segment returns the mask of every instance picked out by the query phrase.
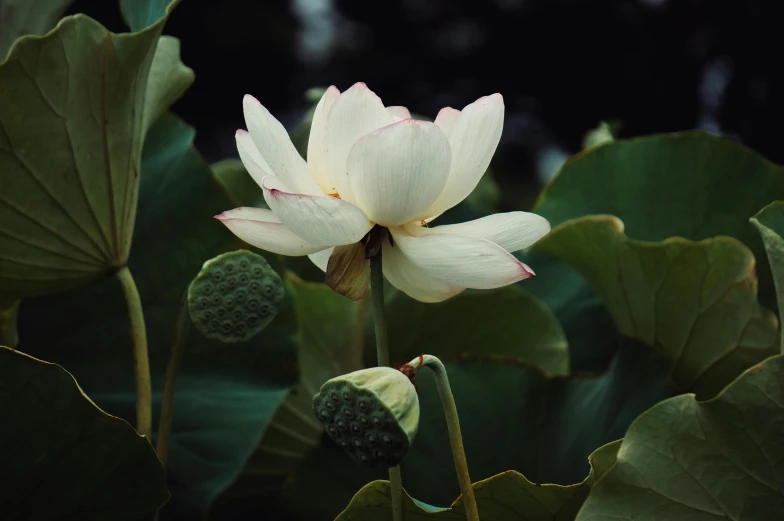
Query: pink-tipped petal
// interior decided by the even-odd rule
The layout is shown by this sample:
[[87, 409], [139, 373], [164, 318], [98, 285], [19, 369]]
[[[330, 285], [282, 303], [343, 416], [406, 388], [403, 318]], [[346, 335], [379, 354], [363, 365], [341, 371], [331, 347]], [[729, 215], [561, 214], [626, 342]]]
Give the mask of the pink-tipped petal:
[[272, 174], [271, 169], [257, 149], [249, 133], [244, 130], [237, 130], [235, 137], [238, 151], [242, 162], [248, 172], [257, 184], [261, 185], [261, 181], [264, 177]]
[[403, 106], [390, 106], [386, 107], [387, 112], [394, 118], [396, 118], [399, 120], [405, 119], [409, 119], [412, 117], [409, 110]]
[[252, 95], [246, 95], [243, 102], [245, 119], [249, 132], [257, 149], [268, 165], [272, 174], [281, 178], [287, 186], [299, 193], [305, 193], [313, 195], [322, 193], [318, 184], [309, 172], [307, 165], [297, 151], [283, 125], [278, 121]]
[[348, 156], [347, 167], [349, 186], [354, 198], [354, 202], [363, 209], [371, 220], [383, 226], [397, 226], [418, 218], [435, 200], [443, 189], [449, 174], [451, 153], [448, 140], [441, 130], [432, 123], [410, 119], [406, 119], [374, 131], [359, 139], [352, 148]]
[[389, 242], [385, 241], [382, 247], [383, 269], [384, 275], [391, 284], [411, 297], [422, 302], [432, 303], [443, 301], [462, 292], [464, 288], [452, 285], [429, 275], [404, 255], [401, 249], [391, 246]]
[[442, 129], [447, 136], [451, 134], [454, 124], [462, 111], [449, 107], [445, 107], [440, 110], [434, 122], [438, 126]]
[[335, 248], [333, 247], [308, 255], [309, 259], [320, 269], [326, 273], [329, 259], [331, 255]]
[[[447, 133], [452, 151], [452, 166], [445, 188], [428, 213], [430, 215], [436, 215], [456, 205], [472, 192], [488, 167], [499, 142], [503, 128], [504, 112], [503, 98], [499, 93], [479, 99], [462, 110]], [[449, 126], [445, 119], [443, 125]]]
[[393, 123], [394, 119], [385, 108], [380, 98], [363, 83], [357, 83], [341, 94], [332, 106], [327, 117], [327, 123], [324, 141], [326, 162], [341, 198], [348, 201], [353, 202], [353, 196], [350, 189], [346, 171], [347, 158], [351, 148], [359, 138], [379, 128]]
[[550, 231], [550, 224], [545, 218], [533, 213], [517, 211], [507, 213], [495, 214], [464, 223], [427, 228], [413, 225], [408, 228], [413, 235], [446, 234], [483, 238], [500, 246], [510, 253], [529, 247], [544, 236]]
[[286, 227], [307, 241], [315, 244], [334, 245], [343, 245], [355, 243], [362, 239], [372, 226], [366, 214], [358, 207], [340, 199], [328, 196], [290, 193], [273, 175], [263, 178], [262, 185], [265, 200], [270, 208]]
[[317, 245], [306, 241], [285, 227], [271, 210], [246, 207], [240, 207], [215, 216], [219, 220], [233, 233], [242, 240], [258, 248], [278, 254], [290, 256], [298, 256], [307, 255], [324, 249], [325, 245]]
[[327, 116], [333, 105], [340, 95], [340, 91], [334, 86], [330, 86], [325, 92], [317, 105], [313, 115], [308, 143], [307, 156], [307, 162], [311, 173], [325, 194], [337, 193], [337, 189], [327, 166], [325, 153], [326, 149], [325, 140]]
[[425, 273], [454, 286], [479, 289], [491, 289], [505, 286], [532, 276], [533, 271], [500, 246], [485, 239], [445, 234], [429, 234], [418, 236], [409, 235], [401, 228], [390, 229], [396, 247]]

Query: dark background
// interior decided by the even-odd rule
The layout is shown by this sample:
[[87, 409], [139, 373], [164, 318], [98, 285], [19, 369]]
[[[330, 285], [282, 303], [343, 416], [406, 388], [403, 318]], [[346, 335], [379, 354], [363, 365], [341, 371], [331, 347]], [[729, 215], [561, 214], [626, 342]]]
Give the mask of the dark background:
[[[776, 162], [784, 162], [784, 137], [781, 129], [783, 68], [780, 8], [775, 1], [747, 0], [375, 0], [183, 0], [164, 31], [181, 39], [183, 61], [196, 71], [196, 83], [172, 109], [197, 129], [196, 146], [210, 162], [235, 156], [234, 131], [242, 126], [242, 95], [252, 93], [291, 130], [308, 107], [304, 94], [309, 87], [335, 84], [343, 91], [356, 81], [364, 81], [389, 105], [406, 105], [413, 112], [433, 117], [442, 106], [462, 107], [483, 95], [501, 91], [507, 108], [504, 134], [493, 164], [494, 174], [503, 189], [503, 206], [520, 206], [520, 196], [530, 201], [540, 180], [548, 178], [565, 157], [580, 150], [583, 134], [602, 120], [621, 120], [621, 137], [698, 128], [740, 140]], [[68, 13], [85, 12], [115, 31], [126, 31], [115, 1], [79, 0]]]

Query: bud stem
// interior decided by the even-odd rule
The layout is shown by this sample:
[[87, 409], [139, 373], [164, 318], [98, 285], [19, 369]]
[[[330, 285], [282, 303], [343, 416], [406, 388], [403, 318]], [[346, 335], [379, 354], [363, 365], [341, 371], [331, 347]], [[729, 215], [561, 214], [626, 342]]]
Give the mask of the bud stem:
[[140, 296], [133, 277], [126, 265], [117, 272], [117, 277], [121, 284], [123, 289], [128, 309], [133, 347], [134, 368], [136, 387], [136, 399], [137, 431], [151, 441], [152, 435], [152, 396], [150, 367], [145, 324]]
[[[376, 255], [370, 258], [371, 276], [371, 293], [374, 312], [374, 319], [378, 366], [390, 366], [390, 360], [387, 331], [384, 309], [384, 304], [382, 257], [380, 250]], [[393, 521], [403, 521], [403, 492], [401, 472], [398, 465], [389, 469], [389, 476], [393, 516]]]
[[173, 415], [176, 381], [183, 357], [184, 351], [184, 343], [190, 329], [190, 323], [186, 288], [180, 308], [172, 342], [169, 361], [166, 368], [164, 381], [156, 448], [159, 460], [165, 467], [167, 459], [169, 444], [172, 431]]
[[445, 414], [453, 457], [467, 519], [469, 521], [479, 521], [477, 506], [470, 477], [462, 439], [458, 414], [445, 367], [437, 357], [430, 355], [423, 355], [412, 360], [408, 365], [414, 368], [415, 372], [422, 367], [428, 366], [434, 373], [437, 387]]

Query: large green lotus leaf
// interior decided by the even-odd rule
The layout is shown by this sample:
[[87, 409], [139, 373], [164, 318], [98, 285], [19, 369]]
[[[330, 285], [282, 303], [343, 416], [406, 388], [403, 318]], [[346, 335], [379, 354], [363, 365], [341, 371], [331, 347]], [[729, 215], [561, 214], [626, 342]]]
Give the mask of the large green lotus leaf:
[[56, 23], [73, 0], [45, 0], [41, 1], [19, 0], [0, 0], [0, 20], [2, 24], [2, 31], [0, 31], [0, 61], [5, 59], [14, 41], [25, 35], [40, 35], [50, 30]]
[[168, 36], [161, 36], [158, 41], [147, 83], [147, 91], [144, 108], [143, 127], [146, 132], [155, 122], [191, 85], [194, 81], [195, 77], [193, 70], [183, 64], [180, 58], [180, 43], [178, 39]]
[[72, 288], [107, 275], [125, 264], [129, 253], [136, 212], [142, 144], [149, 123], [192, 82], [192, 73], [179, 63], [177, 41], [159, 38], [166, 16], [138, 34], [113, 34], [87, 16], [77, 15], [63, 19], [55, 29], [43, 36], [26, 36], [19, 40], [0, 67], [3, 95], [0, 101], [0, 290], [0, 296], [25, 297]]
[[617, 329], [601, 298], [585, 281], [583, 277], [563, 261], [543, 252], [533, 252], [529, 250], [520, 258], [535, 270], [537, 276], [517, 284], [528, 292], [537, 297], [551, 310], [561, 325], [568, 341], [570, 370], [574, 373], [600, 372], [607, 367], [617, 348]]
[[[173, 434], [167, 465], [168, 483], [173, 498], [162, 512], [161, 520], [202, 518], [213, 499], [233, 482], [254, 449], [271, 417], [294, 383], [297, 375], [294, 338], [297, 326], [292, 293], [288, 290], [275, 321], [251, 341], [229, 345], [206, 339], [194, 330], [188, 337], [175, 400]], [[237, 249], [241, 245], [213, 216], [231, 205], [201, 156], [192, 148], [193, 130], [169, 114], [157, 122], [148, 135], [143, 155], [139, 210], [129, 266], [136, 279], [144, 308], [152, 361], [154, 398], [157, 418], [162, 378], [179, 306], [190, 280], [199, 272], [203, 262], [223, 252]], [[24, 300], [20, 310], [20, 347], [26, 352], [51, 359], [70, 369], [90, 395], [106, 410], [132, 421], [135, 413], [131, 345], [126, 308], [120, 285], [112, 278], [63, 294]]]
[[784, 443], [784, 356], [775, 356], [747, 370], [713, 400], [699, 402], [691, 395], [678, 396], [660, 403], [639, 417], [630, 427], [617, 454], [617, 462], [594, 486], [577, 519], [583, 521], [717, 520], [770, 521], [784, 518]]
[[272, 497], [280, 491], [284, 481], [293, 474], [308, 452], [321, 443], [323, 428], [313, 413], [312, 401], [322, 384], [331, 378], [362, 368], [363, 337], [368, 299], [358, 302], [348, 299], [321, 283], [305, 282], [290, 274], [289, 284], [295, 294], [295, 305], [299, 326], [296, 338], [300, 376], [299, 381], [281, 404], [268, 425], [254, 453], [248, 461], [241, 475], [231, 488], [224, 493], [223, 498], [213, 509], [214, 516], [226, 516], [238, 498], [252, 497], [257, 501], [264, 501], [267, 494]]
[[774, 353], [777, 339], [777, 321], [775, 315], [757, 302], [756, 293], [755, 259], [749, 249], [735, 239], [722, 237], [695, 242], [675, 237], [659, 243], [632, 241], [624, 233], [624, 224], [613, 216], [593, 216], [573, 220], [559, 226], [533, 247], [570, 262], [602, 296], [621, 334], [641, 341], [674, 360], [673, 379], [680, 390], [695, 392], [702, 396], [713, 396], [745, 369]]
[[[404, 364], [424, 352], [441, 357], [447, 357], [467, 353], [509, 357], [534, 364], [545, 371], [557, 375], [569, 374], [568, 346], [562, 329], [550, 310], [535, 297], [515, 285], [495, 291], [467, 292], [438, 304], [417, 302], [398, 291], [386, 306], [387, 319], [390, 324], [389, 339], [392, 362]], [[372, 334], [366, 342], [373, 357], [366, 365], [375, 365], [375, 346]], [[452, 323], [452, 328], [443, 326]]]
[[[572, 521], [586, 498], [591, 487], [615, 462], [615, 455], [621, 442], [617, 440], [598, 449], [590, 456], [590, 474], [583, 482], [569, 486], [547, 484], [539, 485], [529, 482], [520, 472], [508, 471], [473, 484], [478, 512], [482, 518], [491, 521]], [[338, 516], [337, 521], [392, 521], [391, 499], [388, 481], [374, 481], [363, 487], [353, 498], [347, 508]], [[413, 498], [406, 493], [404, 497], [404, 509], [406, 520], [466, 520], [461, 496], [448, 508], [434, 507]]]
[[690, 131], [617, 141], [587, 150], [569, 159], [541, 195], [534, 211], [544, 216], [555, 226], [573, 218], [595, 214], [617, 215], [625, 224], [629, 237], [636, 240], [661, 241], [674, 236], [697, 240], [723, 235], [734, 237], [748, 245], [759, 261], [760, 297], [762, 304], [772, 309], [775, 305], [775, 295], [769, 266], [763, 260], [763, 244], [748, 221], [760, 208], [777, 199], [784, 199], [784, 169], [740, 144], [699, 131]]
[[[765, 245], [768, 260], [772, 268], [778, 303], [779, 313], [784, 312], [784, 240], [782, 236], [784, 232], [784, 202], [778, 201], [767, 206], [750, 219], [757, 228]], [[784, 353], [784, 336], [782, 336], [781, 348]], [[781, 334], [784, 335], [784, 327]]]
[[5, 428], [0, 429], [0, 442], [4, 448], [3, 463], [0, 467], [0, 502], [5, 520], [21, 520], [52, 521], [62, 519], [144, 521], [152, 519], [155, 513], [168, 499], [164, 470], [146, 438], [142, 437], [125, 421], [104, 413], [83, 393], [72, 376], [60, 366], [42, 361], [5, 347], [0, 347], [0, 402]]

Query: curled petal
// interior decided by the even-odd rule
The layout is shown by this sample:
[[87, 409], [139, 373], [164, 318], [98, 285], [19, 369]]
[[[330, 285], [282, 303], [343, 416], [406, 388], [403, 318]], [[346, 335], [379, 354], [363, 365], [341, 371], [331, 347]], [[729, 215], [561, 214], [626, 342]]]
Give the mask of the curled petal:
[[290, 256], [298, 256], [307, 255], [322, 250], [324, 245], [313, 244], [303, 239], [285, 227], [271, 210], [246, 207], [240, 207], [220, 214], [214, 217], [219, 220], [233, 233], [242, 240], [258, 248], [278, 254]]
[[235, 137], [238, 151], [242, 162], [248, 172], [257, 184], [261, 186], [261, 180], [266, 176], [272, 174], [271, 169], [262, 156], [256, 147], [249, 133], [244, 130], [237, 130]]
[[321, 195], [312, 195], [292, 193], [273, 175], [263, 178], [262, 185], [265, 200], [270, 208], [286, 227], [304, 239], [314, 244], [331, 245], [344, 245], [360, 241], [372, 226], [364, 212], [356, 206], [337, 198]]
[[309, 259], [320, 269], [326, 273], [329, 259], [331, 255], [335, 248], [333, 247], [308, 255]]
[[410, 111], [404, 106], [387, 106], [386, 109], [390, 115], [399, 120], [406, 119], [410, 119], [411, 117]]
[[297, 151], [283, 125], [279, 122], [252, 96], [246, 95], [243, 102], [246, 124], [257, 149], [269, 167], [272, 174], [281, 178], [285, 184], [298, 193], [313, 194], [322, 194], [321, 190], [309, 171], [307, 165]]
[[393, 123], [394, 119], [385, 108], [380, 98], [363, 83], [357, 83], [341, 94], [332, 106], [327, 117], [327, 124], [324, 141], [326, 162], [341, 199], [353, 202], [353, 196], [350, 189], [346, 173], [346, 163], [350, 149], [359, 138], [379, 128]]
[[397, 226], [417, 218], [427, 210], [443, 189], [449, 173], [451, 152], [448, 140], [441, 130], [432, 123], [407, 119], [374, 131], [358, 140], [349, 153], [347, 165], [349, 184], [355, 203], [363, 209], [371, 220], [383, 226]]
[[328, 261], [326, 272], [325, 283], [335, 291], [353, 300], [362, 300], [367, 290], [370, 278], [370, 269], [369, 262], [365, 257], [365, 245], [361, 243], [355, 243], [349, 245], [337, 246], [333, 248], [333, 252]]
[[317, 105], [313, 115], [308, 143], [307, 156], [307, 162], [311, 173], [319, 185], [323, 193], [328, 194], [337, 193], [337, 189], [333, 181], [326, 163], [325, 148], [325, 137], [327, 121], [327, 116], [332, 106], [340, 95], [340, 91], [334, 86], [330, 86], [325, 92]]
[[434, 122], [448, 136], [448, 138], [452, 131], [455, 123], [460, 115], [461, 111], [450, 107], [445, 107], [440, 110]]
[[426, 228], [413, 225], [407, 229], [414, 235], [441, 234], [449, 234], [470, 237], [483, 238], [500, 246], [510, 253], [529, 247], [550, 231], [550, 224], [545, 218], [533, 213], [517, 211], [507, 213], [495, 214], [464, 223]]
[[422, 302], [430, 303], [443, 301], [462, 292], [464, 287], [455, 286], [427, 274], [405, 255], [400, 248], [391, 246], [388, 241], [384, 241], [382, 255], [382, 263], [384, 275], [391, 284], [411, 297]]
[[449, 116], [443, 116], [441, 121], [437, 122], [438, 126], [448, 128], [447, 133], [452, 150], [452, 167], [444, 190], [428, 212], [428, 215], [437, 215], [459, 203], [472, 192], [488, 167], [499, 142], [503, 128], [504, 112], [503, 98], [499, 93], [482, 98], [464, 108], [452, 124], [448, 123]]
[[533, 271], [500, 246], [485, 239], [447, 234], [427, 234], [419, 236], [410, 235], [400, 228], [390, 230], [396, 247], [425, 273], [454, 286], [479, 289], [491, 289], [505, 286], [534, 275]]

